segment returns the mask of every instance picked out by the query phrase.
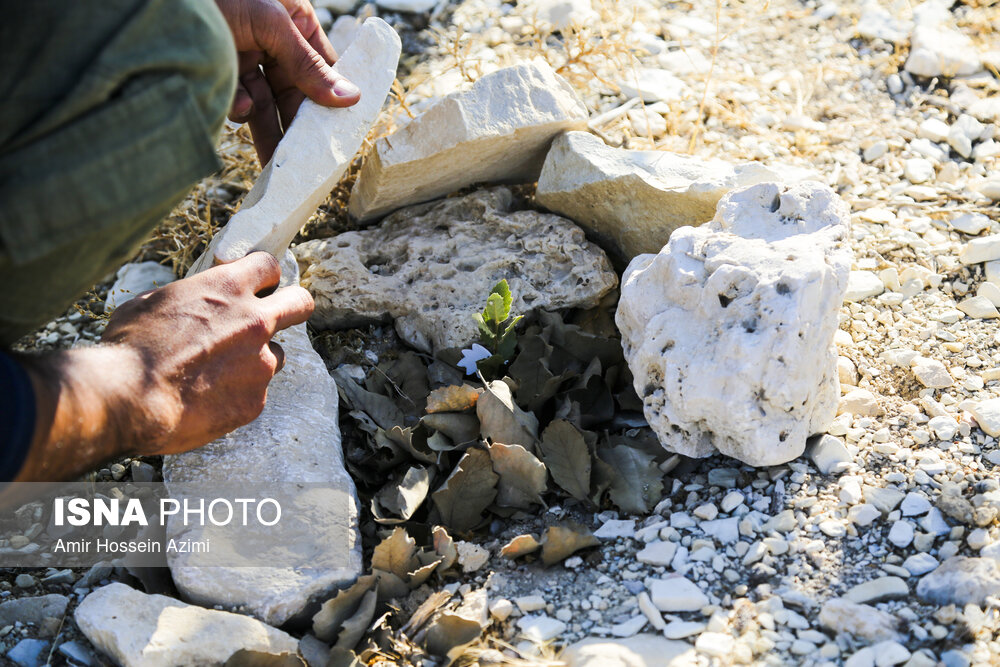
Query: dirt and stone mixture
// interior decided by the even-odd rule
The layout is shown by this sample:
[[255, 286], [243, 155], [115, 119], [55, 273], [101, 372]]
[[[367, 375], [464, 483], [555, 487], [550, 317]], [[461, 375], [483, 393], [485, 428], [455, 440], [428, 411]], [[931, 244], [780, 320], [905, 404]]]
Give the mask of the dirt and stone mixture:
[[[817, 180], [831, 187], [849, 207], [852, 263], [835, 338], [840, 399], [832, 425], [795, 461], [756, 468], [722, 456], [693, 460], [662, 450], [643, 419], [612, 321], [618, 290], [603, 289], [560, 313], [534, 313], [519, 329], [517, 345], [482, 382], [457, 370], [460, 350], [411, 350], [387, 321], [366, 321], [356, 329], [314, 332], [313, 342], [340, 385], [345, 458], [359, 491], [366, 576], [323, 608], [311, 627], [290, 629], [309, 665], [419, 664], [713, 665], [746, 664], [966, 666], [1000, 664], [1000, 385], [1000, 173], [1000, 5], [980, 0], [949, 5], [785, 0], [707, 3], [577, 0], [352, 3], [316, 0], [324, 22], [342, 13], [384, 17], [403, 37], [403, 57], [393, 98], [367, 148], [441, 99], [508, 65], [540, 57], [575, 89], [590, 119], [578, 124], [614, 148], [669, 151], [730, 163], [761, 162], [777, 181]], [[164, 575], [100, 565], [90, 570], [3, 571], [0, 581], [0, 661], [18, 665], [107, 663], [74, 623], [74, 611], [91, 589], [117, 580], [147, 592], [175, 594]], [[161, 261], [182, 275], [218, 225], [232, 214], [257, 173], [245, 132], [230, 129], [221, 142], [226, 169], [198, 185], [140, 257]], [[25, 348], [49, 349], [96, 342], [111, 277], [66, 314], [22, 343]], [[359, 228], [344, 213], [359, 161], [299, 237], [300, 242]], [[159, 460], [118, 461], [95, 474], [95, 480], [160, 480]], [[40, 508], [27, 507], [14, 517], [23, 538], [2, 548], [22, 548], [44, 529]], [[497, 195], [521, 214], [543, 217], [530, 184]], [[460, 447], [470, 424], [483, 447]], [[348, 40], [353, 23], [340, 20], [334, 34]], [[392, 257], [366, 266], [387, 276]], [[431, 390], [464, 386], [447, 396]]]

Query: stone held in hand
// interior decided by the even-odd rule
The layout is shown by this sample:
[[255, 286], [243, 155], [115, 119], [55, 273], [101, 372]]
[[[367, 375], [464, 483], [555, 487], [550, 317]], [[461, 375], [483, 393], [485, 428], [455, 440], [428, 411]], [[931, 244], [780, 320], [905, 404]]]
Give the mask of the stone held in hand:
[[498, 70], [482, 77], [469, 90], [453, 93], [437, 102], [416, 118], [390, 136], [379, 139], [366, 160], [351, 192], [349, 210], [352, 217], [364, 221], [376, 219], [404, 206], [433, 200], [475, 183], [522, 183], [536, 180], [553, 137], [567, 130], [583, 128], [588, 117], [586, 108], [573, 89], [545, 61], [535, 60]]
[[711, 220], [720, 199], [730, 190], [776, 179], [776, 174], [758, 163], [729, 164], [718, 160], [704, 160], [671, 152], [627, 150], [609, 147], [600, 138], [585, 132], [568, 132], [556, 138], [547, 156], [539, 180], [536, 195], [537, 202], [552, 212], [574, 220], [623, 267], [637, 254], [658, 252], [666, 244], [672, 232], [682, 226], [696, 226]]
[[369, 18], [362, 26], [357, 36], [333, 68], [361, 88], [361, 99], [354, 106], [343, 108], [327, 108], [308, 100], [304, 101], [272, 157], [251, 190], [244, 199], [240, 209], [214, 238], [205, 254], [197, 260], [191, 270], [192, 275], [217, 263], [232, 262], [256, 250], [265, 250], [280, 259], [295, 235], [325, 199], [347, 170], [380, 112], [395, 78], [401, 46], [399, 36], [387, 23], [377, 18]]
[[840, 395], [834, 339], [852, 257], [848, 238], [849, 214], [846, 205], [827, 187], [814, 182], [787, 186], [766, 182], [724, 196], [713, 221], [699, 228], [678, 228], [660, 254], [635, 257], [624, 276], [616, 321], [623, 335], [623, 348], [649, 423], [667, 450], [693, 457], [705, 457], [717, 451], [754, 466], [782, 464], [802, 454], [809, 436], [824, 432], [836, 415]]
[[298, 642], [292, 637], [253, 618], [227, 612], [201, 608], [161, 595], [148, 595], [121, 583], [113, 583], [89, 594], [75, 611], [76, 624], [95, 647], [124, 667], [173, 667], [177, 665], [222, 665], [235, 653], [243, 649], [275, 655], [298, 655]]
[[394, 319], [397, 332], [406, 343], [425, 351], [464, 347], [479, 338], [472, 315], [480, 310], [492, 286], [506, 277], [514, 299], [512, 313], [524, 316], [536, 309], [549, 310], [573, 307], [592, 308], [617, 285], [617, 278], [602, 250], [585, 239], [584, 232], [565, 218], [529, 210], [512, 211], [513, 197], [508, 189], [500, 187], [400, 210], [372, 229], [344, 233], [330, 239], [310, 241], [297, 246], [294, 251], [302, 269], [302, 285], [313, 294], [317, 306], [310, 322], [321, 328], [342, 328]]
[[[344, 466], [338, 412], [338, 388], [309, 339], [305, 323], [279, 332], [274, 339], [285, 351], [285, 365], [270, 383], [266, 407], [256, 420], [199, 449], [164, 458], [164, 478], [172, 498], [182, 499], [193, 490], [206, 489], [215, 497], [241, 497], [245, 486], [268, 498], [269, 492], [281, 493], [282, 521], [255, 532], [236, 522], [228, 526], [184, 525], [179, 514], [168, 518], [167, 538], [197, 542], [210, 539], [212, 554], [174, 552], [166, 554], [176, 586], [186, 599], [210, 606], [240, 607], [274, 626], [308, 615], [316, 599], [351, 584], [361, 573], [362, 559], [355, 487]], [[282, 286], [298, 282], [297, 266], [288, 250], [282, 263]], [[221, 565], [214, 565], [215, 553], [225, 557]]]

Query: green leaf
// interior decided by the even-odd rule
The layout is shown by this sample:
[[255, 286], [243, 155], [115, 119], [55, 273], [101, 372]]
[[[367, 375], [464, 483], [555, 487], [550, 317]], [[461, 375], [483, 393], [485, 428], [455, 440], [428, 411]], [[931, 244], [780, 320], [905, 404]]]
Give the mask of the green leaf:
[[504, 307], [504, 300], [502, 296], [498, 294], [491, 294], [488, 298], [487, 303], [482, 315], [487, 324], [493, 332], [498, 332], [500, 324], [507, 319], [508, 311]]
[[509, 317], [513, 301], [512, 294], [506, 279], [503, 279], [495, 285], [491, 291], [491, 295], [499, 295], [503, 301], [502, 317], [497, 320], [498, 323], [501, 323]]
[[510, 359], [515, 353], [517, 342], [517, 338], [515, 330], [516, 325], [524, 316], [517, 316], [507, 327], [501, 335], [495, 352], [506, 361]]
[[483, 314], [479, 313], [474, 313], [473, 318], [476, 323], [481, 338], [481, 342], [488, 348], [492, 348], [495, 343], [496, 336], [484, 319]]

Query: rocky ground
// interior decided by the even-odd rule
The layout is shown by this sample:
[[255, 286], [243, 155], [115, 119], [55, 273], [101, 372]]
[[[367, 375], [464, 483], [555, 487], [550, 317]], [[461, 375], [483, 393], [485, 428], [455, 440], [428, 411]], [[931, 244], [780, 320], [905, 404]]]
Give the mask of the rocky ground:
[[[461, 659], [467, 663], [617, 665], [643, 655], [648, 665], [806, 664], [966, 666], [1000, 664], [1000, 476], [1000, 356], [996, 326], [1000, 304], [1000, 179], [996, 170], [1000, 149], [1000, 6], [971, 0], [947, 7], [947, 22], [959, 33], [919, 31], [929, 6], [781, 0], [714, 4], [575, 1], [550, 14], [551, 4], [469, 1], [430, 3], [414, 15], [366, 5], [353, 13], [384, 16], [404, 37], [400, 88], [380, 131], [385, 133], [438, 98], [500, 67], [541, 55], [572, 83], [588, 108], [590, 130], [612, 147], [676, 151], [729, 162], [760, 161], [789, 182], [807, 176], [831, 186], [850, 207], [854, 260], [835, 338], [841, 396], [836, 421], [806, 455], [783, 465], [754, 468], [725, 457], [659, 457], [663, 490], [645, 513], [627, 513], [607, 498], [599, 509], [549, 489], [546, 508], [495, 516], [477, 531], [464, 531], [457, 568], [424, 584], [399, 604], [402, 621], [444, 589], [465, 598], [485, 589], [491, 618], [483, 636]], [[4, 572], [0, 577], [0, 651], [12, 664], [100, 664], [71, 617], [86, 591], [107, 578], [139, 583], [126, 570]], [[180, 270], [197, 254], [176, 238], [206, 240], [208, 221], [229, 216], [254, 176], [244, 135], [229, 131], [223, 143], [227, 171], [199, 185], [145, 258], [169, 257]], [[318, 335], [315, 343], [332, 368], [344, 364], [365, 372], [405, 349], [389, 326]], [[600, 542], [546, 568], [537, 554], [507, 559], [500, 550], [520, 535], [539, 535], [570, 520], [592, 531]], [[87, 343], [99, 337], [101, 323], [89, 307], [103, 299], [109, 283], [23, 344], [41, 349]], [[304, 240], [351, 228], [345, 214], [347, 182], [305, 230]], [[119, 462], [96, 474], [104, 479], [155, 478], [159, 461]], [[366, 664], [443, 664], [445, 660], [397, 646], [395, 656], [366, 654]], [[365, 515], [365, 562], [385, 534]], [[613, 638], [616, 645], [577, 645], [587, 638]], [[348, 448], [355, 422], [342, 420]]]

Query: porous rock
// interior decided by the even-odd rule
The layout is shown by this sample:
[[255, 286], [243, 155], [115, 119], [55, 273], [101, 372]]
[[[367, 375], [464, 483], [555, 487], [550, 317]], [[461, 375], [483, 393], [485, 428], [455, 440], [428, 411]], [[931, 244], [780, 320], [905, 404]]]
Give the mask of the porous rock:
[[526, 210], [513, 212], [511, 191], [501, 187], [398, 211], [373, 229], [345, 233], [331, 239], [310, 241], [294, 249], [302, 271], [302, 283], [313, 295], [317, 306], [311, 321], [320, 328], [339, 328], [392, 319], [402, 340], [425, 351], [460, 347], [477, 339], [477, 330], [471, 315], [480, 310], [491, 288], [501, 279], [507, 279], [514, 299], [512, 313], [527, 314], [533, 310], [593, 306], [617, 284], [617, 278], [602, 250], [585, 239], [584, 232], [563, 217]]
[[[274, 340], [285, 350], [285, 364], [269, 385], [266, 408], [256, 420], [197, 450], [164, 458], [164, 478], [172, 497], [180, 499], [206, 491], [205, 497], [244, 497], [252, 489], [250, 497], [263, 498], [277, 492], [282, 499], [282, 520], [273, 527], [244, 528], [238, 521], [226, 526], [184, 525], [179, 515], [169, 517], [166, 536], [182, 541], [211, 540], [212, 555], [171, 552], [167, 557], [176, 586], [186, 599], [205, 605], [239, 606], [272, 625], [280, 625], [309, 611], [315, 599], [353, 582], [361, 572], [362, 559], [354, 484], [344, 467], [338, 416], [338, 390], [321, 357], [315, 353], [303, 323], [278, 333]], [[294, 283], [298, 276], [291, 253], [285, 253], [282, 284]]]
[[349, 213], [359, 220], [373, 220], [406, 205], [433, 200], [474, 183], [515, 183], [536, 181], [546, 153], [554, 137], [563, 131], [582, 128], [588, 116], [585, 107], [573, 89], [546, 63], [536, 60], [498, 70], [479, 79], [471, 89], [448, 95], [390, 136], [379, 139], [366, 160], [352, 190], [349, 203]]
[[280, 258], [294, 236], [325, 199], [349, 166], [379, 113], [395, 78], [401, 46], [399, 37], [387, 23], [377, 18], [369, 18], [333, 68], [361, 88], [361, 100], [353, 106], [341, 108], [323, 107], [307, 99], [302, 104], [272, 157], [243, 201], [240, 209], [221, 232], [214, 237], [207, 251], [193, 265], [190, 273], [196, 273], [214, 264], [234, 261], [254, 250], [264, 250]]
[[678, 228], [660, 254], [636, 256], [625, 273], [616, 321], [623, 335], [623, 347], [648, 421], [667, 450], [699, 458], [718, 451], [752, 465], [776, 465], [801, 456], [810, 435], [824, 432], [836, 415], [839, 393], [834, 336], [852, 257], [848, 242], [848, 209], [830, 189], [815, 182], [786, 186], [768, 182], [732, 192], [723, 198], [713, 221], [699, 228]]
[[536, 198], [540, 204], [555, 213], [573, 219], [623, 267], [638, 254], [659, 252], [675, 229], [682, 226], [696, 226], [711, 220], [720, 199], [733, 189], [775, 179], [775, 174], [757, 162], [732, 165], [721, 161], [705, 160], [670, 152], [628, 150], [609, 147], [600, 138], [585, 132], [569, 132], [556, 138], [547, 156], [539, 179]]
[[223, 665], [233, 654], [242, 649], [278, 655], [289, 653], [297, 656], [297, 641], [287, 634], [247, 616], [192, 606], [162, 595], [148, 595], [121, 583], [114, 583], [96, 590], [86, 597], [75, 612], [76, 624], [93, 645], [124, 667], [173, 667], [177, 665]]

